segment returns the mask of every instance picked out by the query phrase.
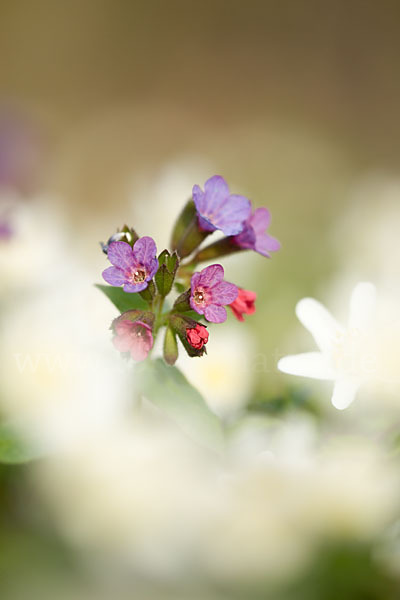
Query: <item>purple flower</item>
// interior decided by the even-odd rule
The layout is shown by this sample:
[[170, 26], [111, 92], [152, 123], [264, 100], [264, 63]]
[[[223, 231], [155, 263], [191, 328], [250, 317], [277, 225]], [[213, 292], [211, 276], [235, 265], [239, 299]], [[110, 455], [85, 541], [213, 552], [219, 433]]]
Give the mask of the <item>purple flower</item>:
[[244, 223], [251, 214], [251, 202], [246, 198], [239, 195], [230, 194], [228, 186], [223, 177], [216, 175], [206, 181], [203, 192], [199, 186], [195, 185], [192, 192], [194, 201], [198, 215], [198, 222], [201, 229], [205, 231], [211, 232], [217, 229], [222, 230], [226, 236], [230, 236], [238, 234], [243, 230]]
[[265, 208], [259, 208], [255, 210], [254, 215], [250, 215], [245, 224], [242, 232], [232, 238], [233, 243], [244, 249], [251, 249], [267, 257], [271, 257], [269, 253], [280, 249], [280, 242], [266, 233], [266, 230], [270, 223], [270, 212]]
[[234, 284], [224, 281], [224, 270], [222, 266], [218, 264], [214, 264], [205, 268], [200, 272], [194, 273], [191, 279], [191, 288], [190, 305], [198, 314], [203, 314], [208, 321], [216, 323], [221, 323], [225, 321], [227, 317], [227, 312], [223, 305], [228, 305], [235, 301], [238, 295], [238, 288]]
[[137, 240], [132, 248], [128, 243], [122, 241], [112, 242], [108, 248], [108, 257], [113, 266], [106, 269], [102, 274], [106, 282], [116, 287], [123, 286], [124, 291], [130, 293], [144, 290], [157, 271], [158, 267], [158, 261], [156, 257], [157, 248], [154, 240], [150, 237], [145, 236]]

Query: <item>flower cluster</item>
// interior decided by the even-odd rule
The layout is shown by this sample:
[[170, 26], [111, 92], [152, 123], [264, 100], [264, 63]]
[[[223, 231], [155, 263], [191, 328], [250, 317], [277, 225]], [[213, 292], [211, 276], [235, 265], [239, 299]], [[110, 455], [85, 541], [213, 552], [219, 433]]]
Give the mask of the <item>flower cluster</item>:
[[[125, 226], [112, 235], [101, 247], [112, 265], [103, 271], [103, 279], [114, 288], [122, 288], [112, 295], [107, 287], [102, 289], [119, 309], [124, 308], [123, 313], [111, 324], [114, 335], [113, 343], [116, 349], [137, 361], [144, 360], [148, 355], [161, 328], [166, 328], [164, 344], [164, 359], [170, 365], [174, 364], [178, 356], [178, 337], [189, 356], [203, 356], [210, 334], [201, 319], [211, 323], [224, 323], [227, 318], [226, 306], [230, 307], [234, 316], [240, 321], [244, 321], [244, 315], [254, 314], [256, 294], [225, 280], [223, 265], [215, 263], [197, 271], [198, 264], [205, 261], [211, 262], [219, 257], [243, 250], [253, 250], [267, 257], [280, 248], [280, 243], [266, 232], [271, 219], [267, 208], [259, 208], [252, 212], [251, 202], [246, 197], [230, 193], [226, 182], [223, 177], [216, 175], [207, 180], [203, 191], [197, 184], [193, 187], [191, 200], [186, 204], [173, 229], [171, 241], [171, 250], [165, 250], [158, 255], [155, 241], [149, 236], [139, 237], [134, 230]], [[201, 246], [204, 240], [216, 230], [222, 231], [225, 237], [207, 246]], [[180, 292], [172, 306], [167, 307], [166, 298], [173, 289]]]

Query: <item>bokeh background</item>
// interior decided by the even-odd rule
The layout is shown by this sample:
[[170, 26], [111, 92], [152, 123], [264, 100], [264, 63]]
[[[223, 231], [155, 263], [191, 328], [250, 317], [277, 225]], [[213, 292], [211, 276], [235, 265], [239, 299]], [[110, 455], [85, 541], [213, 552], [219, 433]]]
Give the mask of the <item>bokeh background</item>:
[[[3, 418], [27, 420], [29, 430], [52, 446], [85, 433], [95, 414], [100, 428], [114, 418], [114, 399], [128, 376], [111, 349], [108, 328], [115, 311], [94, 287], [106, 263], [98, 244], [125, 223], [156, 239], [160, 251], [167, 244], [174, 219], [196, 183], [202, 185], [209, 176], [222, 173], [233, 191], [250, 197], [256, 206], [268, 206], [272, 215], [271, 233], [281, 241], [282, 249], [270, 260], [248, 253], [225, 259], [227, 278], [258, 293], [257, 312], [243, 324], [231, 320], [224, 326], [213, 328], [208, 357], [201, 364], [182, 358], [180, 367], [203, 394], [214, 411], [228, 421], [246, 406], [246, 418], [305, 418], [313, 430], [359, 428], [359, 408], [342, 422], [329, 405], [330, 387], [280, 375], [275, 364], [284, 354], [313, 349], [313, 342], [296, 321], [294, 306], [302, 296], [316, 296], [340, 315], [346, 315], [349, 293], [357, 281], [374, 280], [396, 307], [398, 298], [400, 202], [400, 39], [398, 33], [400, 4], [393, 0], [312, 1], [204, 0], [200, 3], [177, 0], [89, 0], [52, 3], [48, 0], [0, 0], [0, 222], [9, 224], [12, 234], [0, 241], [0, 289], [2, 365], [1, 397]], [[115, 580], [104, 575], [104, 565], [89, 552], [81, 562], [85, 536], [70, 535], [79, 518], [60, 506], [54, 487], [73, 489], [77, 481], [57, 479], [63, 471], [58, 463], [47, 468], [1, 466], [0, 590], [5, 600], [29, 597], [107, 598], [116, 593]], [[364, 575], [372, 569], [365, 546], [318, 564], [317, 577], [293, 598], [328, 598], [332, 584], [346, 568], [341, 598], [397, 598], [393, 564], [374, 575], [374, 592]], [[239, 584], [214, 586], [202, 572], [186, 582], [166, 565], [144, 574], [135, 562], [134, 594], [128, 568], [114, 551], [120, 597], [251, 597]], [[38, 372], [17, 372], [15, 352], [51, 355], [57, 364]], [[73, 372], [57, 363], [72, 352]], [[94, 349], [99, 352], [95, 366], [86, 364]], [[69, 507], [74, 504], [74, 493], [61, 495]], [[254, 592], [268, 598], [264, 586]], [[378, 417], [366, 424], [369, 434]]]

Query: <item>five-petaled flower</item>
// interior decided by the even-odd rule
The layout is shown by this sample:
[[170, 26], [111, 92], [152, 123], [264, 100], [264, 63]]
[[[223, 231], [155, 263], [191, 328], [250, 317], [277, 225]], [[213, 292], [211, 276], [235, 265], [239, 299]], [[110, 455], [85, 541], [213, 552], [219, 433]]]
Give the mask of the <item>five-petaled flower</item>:
[[204, 345], [208, 342], [209, 334], [205, 326], [198, 324], [196, 324], [195, 328], [188, 328], [186, 331], [186, 337], [189, 343], [193, 348], [198, 349], [202, 349]]
[[343, 326], [318, 302], [311, 298], [306, 298], [300, 301], [295, 308], [300, 322], [311, 332], [321, 352], [309, 352], [282, 358], [278, 363], [278, 368], [283, 372], [295, 375], [324, 380], [334, 380], [332, 403], [337, 409], [345, 409], [352, 403], [360, 386], [373, 377], [373, 369], [370, 364], [376, 360], [371, 352], [375, 345], [372, 326], [375, 309], [376, 295], [376, 289], [372, 283], [359, 283], [355, 288], [351, 296], [349, 322], [347, 328]]
[[120, 352], [129, 352], [132, 358], [136, 361], [141, 361], [145, 359], [153, 346], [153, 338], [151, 326], [139, 320], [135, 321], [127, 320], [123, 320], [116, 323], [114, 328], [116, 336], [113, 339], [113, 343], [116, 349]]
[[226, 236], [230, 236], [238, 234], [243, 230], [244, 223], [249, 217], [251, 213], [251, 203], [246, 197], [234, 194], [230, 194], [228, 185], [222, 176], [215, 175], [206, 181], [204, 188], [204, 192], [198, 185], [194, 185], [192, 193], [198, 216], [198, 223], [200, 228], [205, 231], [211, 232], [217, 229], [221, 230]]
[[243, 230], [232, 238], [233, 243], [243, 249], [251, 249], [267, 257], [270, 257], [270, 252], [274, 252], [280, 249], [280, 242], [266, 233], [266, 229], [269, 227], [270, 221], [270, 214], [267, 208], [258, 208], [249, 217], [244, 224]]
[[227, 317], [227, 313], [224, 306], [232, 303], [238, 297], [238, 289], [236, 285], [223, 280], [224, 276], [224, 270], [221, 265], [217, 264], [206, 267], [200, 272], [194, 273], [191, 279], [191, 288], [190, 305], [193, 310], [200, 314], [203, 314], [208, 321], [216, 323], [221, 323], [225, 321]]
[[130, 293], [135, 292], [139, 292], [147, 288], [149, 282], [158, 270], [158, 261], [156, 257], [156, 245], [154, 241], [151, 237], [145, 236], [137, 240], [132, 248], [128, 243], [122, 241], [112, 242], [108, 247], [108, 257], [113, 266], [106, 269], [102, 274], [104, 280], [113, 286], [123, 286], [124, 291]]
[[253, 314], [256, 309], [255, 307], [256, 293], [252, 291], [238, 288], [238, 295], [235, 301], [229, 305], [234, 315], [239, 321], [244, 322], [244, 314], [249, 315]]

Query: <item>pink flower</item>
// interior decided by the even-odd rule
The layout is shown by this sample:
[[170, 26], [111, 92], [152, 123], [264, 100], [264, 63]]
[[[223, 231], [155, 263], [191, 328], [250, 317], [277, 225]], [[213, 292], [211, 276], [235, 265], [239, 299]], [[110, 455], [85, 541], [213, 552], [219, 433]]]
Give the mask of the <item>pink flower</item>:
[[227, 317], [226, 309], [223, 307], [232, 303], [238, 297], [238, 289], [236, 285], [223, 280], [224, 276], [224, 270], [221, 265], [217, 264], [205, 268], [200, 272], [194, 273], [191, 279], [191, 289], [190, 304], [191, 308], [199, 314], [203, 314], [208, 321], [216, 323], [221, 323], [225, 321]]
[[116, 349], [120, 352], [130, 352], [132, 358], [137, 361], [141, 361], [145, 359], [153, 345], [153, 339], [152, 330], [150, 326], [141, 321], [122, 320], [116, 323], [114, 328], [116, 335], [113, 340], [113, 343]]
[[188, 328], [186, 331], [186, 336], [189, 343], [192, 347], [199, 350], [208, 342], [209, 334], [205, 326], [198, 324], [197, 323], [195, 328]]
[[256, 293], [252, 291], [239, 288], [238, 296], [234, 302], [229, 305], [234, 315], [239, 321], [243, 322], [244, 320], [243, 314], [249, 315], [254, 313], [256, 309], [255, 307]]
[[233, 243], [243, 249], [251, 249], [266, 257], [270, 257], [270, 252], [274, 252], [280, 250], [280, 242], [268, 234], [266, 231], [270, 223], [270, 214], [267, 208], [257, 208], [254, 212], [247, 220], [244, 224], [242, 232], [232, 238]]

